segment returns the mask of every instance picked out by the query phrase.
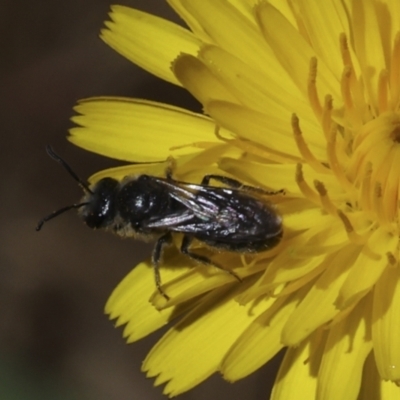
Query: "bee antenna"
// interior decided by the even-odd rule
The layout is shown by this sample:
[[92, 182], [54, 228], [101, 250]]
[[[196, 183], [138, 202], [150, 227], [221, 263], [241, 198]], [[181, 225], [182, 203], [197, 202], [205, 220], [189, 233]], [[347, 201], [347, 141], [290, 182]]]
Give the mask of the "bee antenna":
[[[57, 154], [55, 152], [51, 146], [47, 144], [46, 149], [46, 151], [49, 156], [54, 160], [61, 164], [64, 168], [79, 184], [84, 190], [93, 195], [93, 191], [89, 188], [88, 183], [85, 182], [78, 177], [78, 176], [66, 162]], [[74, 205], [70, 207], [71, 208], [78, 208]], [[69, 208], [66, 207], [66, 208], [65, 212]], [[45, 219], [42, 221], [45, 222]], [[55, 216], [58, 215], [57, 213]]]
[[39, 221], [36, 227], [36, 231], [40, 231], [45, 222], [46, 222], [69, 210], [74, 208], [76, 209], [84, 206], [88, 204], [88, 202], [84, 202], [84, 203], [75, 204], [68, 206], [62, 208], [53, 212]]

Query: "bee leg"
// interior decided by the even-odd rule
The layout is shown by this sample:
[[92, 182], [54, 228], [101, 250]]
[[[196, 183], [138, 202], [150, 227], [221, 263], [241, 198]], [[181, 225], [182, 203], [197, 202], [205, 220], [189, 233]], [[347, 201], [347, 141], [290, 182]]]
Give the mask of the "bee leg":
[[152, 262], [154, 269], [155, 284], [159, 292], [166, 300], [170, 299], [168, 295], [163, 291], [162, 286], [161, 277], [159, 268], [159, 264], [162, 256], [163, 251], [166, 246], [170, 245], [172, 240], [172, 236], [170, 232], [169, 232], [164, 235], [160, 237], [157, 241], [152, 254]]
[[202, 255], [196, 254], [190, 251], [189, 248], [193, 240], [193, 237], [188, 235], [184, 235], [181, 246], [180, 250], [183, 254], [196, 261], [206, 265], [210, 265], [227, 273], [231, 275], [236, 278], [239, 282], [242, 282], [242, 280], [237, 274], [230, 270], [228, 270], [214, 263], [208, 258]]
[[176, 162], [174, 158], [170, 156], [167, 160], [168, 165], [166, 169], [165, 173], [167, 180], [172, 181], [174, 180], [172, 176], [174, 171], [176, 167]]
[[239, 189], [245, 191], [262, 194], [269, 195], [283, 194], [286, 192], [282, 189], [277, 191], [267, 191], [260, 188], [248, 185], [245, 185], [239, 181], [232, 178], [227, 177], [218, 175], [205, 175], [201, 183], [203, 185], [208, 186], [211, 179], [215, 180], [222, 183], [231, 188], [235, 189]]

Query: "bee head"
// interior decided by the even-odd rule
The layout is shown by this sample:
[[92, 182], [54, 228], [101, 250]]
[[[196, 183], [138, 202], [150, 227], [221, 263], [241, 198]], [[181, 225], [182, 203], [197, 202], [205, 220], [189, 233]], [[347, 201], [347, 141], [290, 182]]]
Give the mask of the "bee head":
[[88, 226], [93, 229], [102, 228], [107, 227], [113, 220], [115, 218], [116, 212], [115, 200], [119, 182], [112, 178], [103, 178], [97, 183], [91, 191], [86, 194], [82, 207], [80, 207], [79, 214]]
[[79, 184], [85, 192], [85, 196], [82, 202], [67, 206], [53, 212], [40, 220], [36, 228], [37, 232], [41, 229], [44, 223], [71, 209], [79, 209], [81, 216], [87, 225], [94, 229], [102, 227], [106, 227], [115, 216], [115, 190], [119, 184], [117, 180], [110, 178], [103, 178], [96, 184], [92, 190], [87, 183], [80, 179], [67, 163], [61, 157], [57, 155], [51, 147], [47, 145], [46, 150], [49, 156], [63, 166], [66, 170]]

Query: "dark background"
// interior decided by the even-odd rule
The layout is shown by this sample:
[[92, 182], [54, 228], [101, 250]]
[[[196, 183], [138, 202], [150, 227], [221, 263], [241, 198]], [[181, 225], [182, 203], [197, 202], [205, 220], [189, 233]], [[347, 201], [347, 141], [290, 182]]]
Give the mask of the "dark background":
[[[68, 143], [65, 137], [71, 125], [72, 106], [81, 98], [102, 95], [129, 96], [161, 101], [200, 111], [200, 106], [183, 90], [156, 79], [120, 56], [97, 38], [111, 4], [109, 0], [44, 0], [26, 1], [0, 0], [1, 12], [0, 39], [1, 43], [0, 80], [1, 167], [0, 320], [0, 399], [12, 400], [39, 399], [141, 400], [162, 399], [161, 388], [153, 388], [153, 381], [140, 372], [141, 361], [162, 332], [158, 332], [142, 341], [128, 346], [123, 342], [121, 329], [116, 329], [103, 313], [103, 307], [112, 290], [137, 262], [150, 255], [151, 247], [90, 230], [71, 212], [51, 222], [38, 234], [34, 229], [39, 219], [55, 209], [76, 202], [83, 193], [61, 168], [44, 153], [45, 144], [50, 144], [68, 161], [83, 179], [103, 168], [115, 166], [119, 163], [84, 151]], [[275, 367], [269, 365], [250, 377], [232, 385], [224, 381], [217, 375], [195, 389], [182, 395], [179, 399], [267, 399]], [[122, 0], [118, 4], [125, 4], [179, 21], [163, 0]]]

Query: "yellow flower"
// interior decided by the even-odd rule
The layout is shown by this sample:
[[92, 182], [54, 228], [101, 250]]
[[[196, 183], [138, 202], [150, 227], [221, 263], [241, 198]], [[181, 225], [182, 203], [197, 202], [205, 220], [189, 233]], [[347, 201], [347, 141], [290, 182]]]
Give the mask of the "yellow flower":
[[[256, 186], [286, 190], [286, 196], [272, 197], [284, 219], [284, 238], [277, 248], [250, 258], [228, 253], [217, 254], [214, 259], [232, 269], [244, 279], [242, 283], [214, 268], [192, 265], [174, 249], [167, 252], [161, 272], [165, 290], [172, 299], [168, 302], [156, 292], [150, 261], [138, 265], [112, 293], [105, 310], [120, 324], [129, 343], [140, 339], [177, 317], [182, 317], [150, 352], [142, 368], [158, 384], [167, 383], [163, 392], [171, 396], [184, 392], [218, 371], [231, 382], [251, 374], [286, 346], [287, 350], [272, 393], [272, 399], [392, 399], [400, 397], [400, 294], [399, 243], [400, 109], [400, 3], [396, 0], [291, 0], [171, 0], [167, 1], [184, 20], [191, 30], [145, 13], [115, 5], [101, 37], [124, 56], [161, 78], [186, 88], [203, 104], [207, 117], [163, 104], [127, 99], [91, 99], [78, 105], [75, 121], [79, 126], [71, 131], [70, 141], [91, 151], [126, 161], [160, 162], [171, 155], [177, 160], [177, 178], [198, 183], [206, 173], [228, 174]], [[155, 163], [104, 171], [93, 177], [93, 182], [108, 174], [119, 177], [143, 171], [161, 175], [166, 164]]]

